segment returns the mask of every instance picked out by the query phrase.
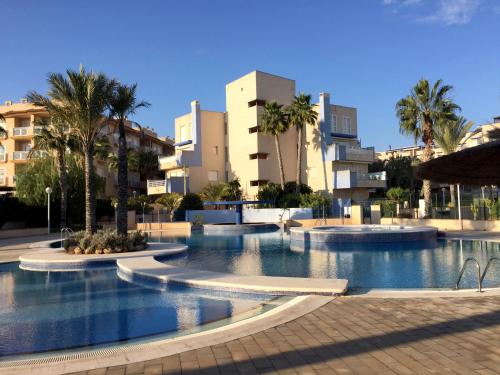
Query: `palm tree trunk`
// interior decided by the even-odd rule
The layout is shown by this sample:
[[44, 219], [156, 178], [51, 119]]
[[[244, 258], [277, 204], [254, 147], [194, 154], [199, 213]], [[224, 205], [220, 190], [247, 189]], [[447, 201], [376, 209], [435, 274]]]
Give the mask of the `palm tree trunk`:
[[64, 151], [58, 151], [57, 154], [58, 166], [59, 180], [60, 194], [61, 192], [60, 201], [60, 227], [61, 229], [66, 227], [67, 215], [67, 189], [68, 191], [67, 182], [67, 174], [65, 162], [65, 156]]
[[95, 200], [95, 181], [93, 159], [93, 146], [91, 146], [85, 150], [85, 229], [87, 233], [91, 234], [96, 232], [96, 224], [95, 209], [96, 205]]
[[[424, 131], [423, 138], [425, 145], [423, 156], [423, 162], [431, 160], [432, 156], [432, 147], [431, 149], [432, 141], [432, 131], [430, 123], [427, 122], [424, 126], [423, 133]], [[431, 184], [430, 180], [423, 180], [423, 184], [422, 186], [424, 197], [425, 206], [424, 209], [424, 214], [425, 218], [431, 217], [432, 213], [432, 203], [431, 188]]]
[[302, 148], [302, 132], [303, 130], [301, 125], [297, 129], [298, 133], [297, 146], [297, 160], [296, 181], [296, 194], [300, 193], [301, 176]]
[[274, 137], [275, 139], [275, 143], [277, 154], [278, 161], [279, 165], [280, 175], [280, 179], [281, 189], [284, 189], [285, 179], [284, 175], [284, 171], [282, 157], [280, 148], [279, 137], [276, 133]]
[[456, 203], [455, 194], [455, 186], [454, 184], [450, 184], [449, 186], [450, 190], [451, 202], [452, 207], [455, 208]]
[[128, 227], [127, 200], [128, 174], [127, 148], [124, 119], [120, 119], [119, 126], [119, 137], [118, 160], [118, 181], [117, 204], [117, 211], [116, 226], [118, 234], [127, 234]]

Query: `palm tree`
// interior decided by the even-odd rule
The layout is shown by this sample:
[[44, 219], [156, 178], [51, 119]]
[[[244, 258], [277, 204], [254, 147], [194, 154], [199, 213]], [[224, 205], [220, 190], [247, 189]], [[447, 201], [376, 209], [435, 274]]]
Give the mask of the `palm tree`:
[[37, 121], [37, 125], [41, 126], [40, 132], [34, 136], [34, 146], [30, 153], [31, 157], [35, 151], [44, 151], [54, 153], [58, 170], [60, 197], [60, 228], [66, 228], [68, 195], [68, 181], [66, 161], [66, 154], [68, 150], [75, 150], [78, 146], [77, 141], [69, 130], [69, 126], [67, 122], [67, 115], [65, 109], [55, 102], [48, 98], [35, 92], [28, 93], [28, 100], [37, 106], [44, 107], [50, 115], [50, 120], [42, 119]]
[[289, 124], [287, 116], [282, 109], [283, 105], [278, 104], [276, 101], [265, 103], [264, 112], [261, 121], [260, 130], [265, 134], [273, 136], [275, 143], [280, 174], [280, 180], [281, 188], [284, 189], [285, 180], [283, 164], [279, 139], [279, 135], [284, 133], [289, 129]]
[[[139, 153], [135, 149], [129, 148], [127, 150], [127, 163], [128, 171], [134, 172], [138, 172], [140, 167], [139, 164]], [[113, 153], [109, 153], [107, 156], [107, 164], [109, 169], [116, 172], [119, 170], [119, 156]]]
[[138, 163], [139, 167], [138, 169], [142, 180], [144, 180], [157, 176], [159, 172], [159, 168], [158, 155], [150, 150], [140, 150], [138, 154]]
[[163, 195], [156, 200], [155, 203], [162, 207], [166, 208], [168, 212], [170, 221], [172, 222], [173, 220], [175, 211], [178, 209], [181, 203], [183, 197], [179, 194], [174, 192], [175, 193], [168, 193]]
[[128, 116], [133, 115], [138, 108], [149, 106], [149, 103], [142, 101], [138, 102], [136, 96], [136, 83], [130, 86], [118, 84], [113, 91], [113, 95], [109, 99], [109, 107], [111, 116], [118, 120], [119, 137], [118, 156], [118, 177], [117, 210], [117, 217], [116, 224], [118, 233], [123, 234], [127, 234], [127, 199], [128, 177], [128, 169], [127, 146], [125, 130], [125, 122]]
[[[442, 80], [437, 81], [431, 86], [427, 80], [421, 79], [411, 91], [409, 95], [399, 100], [396, 105], [396, 112], [399, 119], [400, 133], [413, 136], [416, 142], [420, 138], [425, 146], [423, 156], [423, 161], [429, 161], [432, 157], [432, 147], [434, 139], [435, 126], [438, 121], [451, 120], [456, 119], [456, 111], [461, 109], [447, 96], [452, 89], [451, 85], [442, 85]], [[423, 189], [425, 205], [425, 217], [429, 217], [432, 211], [431, 186], [429, 180], [424, 180], [422, 188]]]
[[222, 201], [227, 194], [228, 192], [228, 188], [226, 184], [224, 183], [219, 183], [217, 184], [209, 184], [204, 187], [201, 192], [201, 196], [204, 201], [213, 202]]
[[[7, 132], [5, 128], [0, 126], [0, 137], [6, 136], [7, 134]], [[0, 120], [5, 121], [5, 119], [3, 115], [1, 113], [0, 115]]]
[[[468, 121], [462, 116], [460, 116], [455, 119], [449, 120], [445, 119], [437, 122], [434, 132], [435, 141], [441, 149], [445, 155], [456, 151], [461, 142], [466, 136], [469, 131], [474, 124], [472, 121]], [[450, 183], [450, 193], [452, 206], [455, 207], [456, 202], [455, 197], [455, 185]]]
[[304, 128], [307, 124], [314, 125], [317, 119], [317, 113], [314, 109], [311, 103], [311, 95], [307, 95], [302, 93], [295, 97], [293, 103], [288, 109], [290, 125], [296, 126], [297, 131], [297, 160], [296, 183], [296, 193], [300, 192], [301, 181], [302, 155], [303, 132]]
[[104, 123], [104, 115], [107, 108], [108, 100], [116, 84], [104, 75], [99, 73], [87, 72], [81, 65], [78, 71], [67, 69], [66, 76], [56, 73], [50, 74], [48, 78], [49, 87], [48, 96], [52, 102], [57, 103], [61, 111], [61, 116], [64, 117], [84, 156], [85, 192], [85, 227], [87, 233], [94, 233], [96, 229], [96, 219], [95, 215], [96, 203], [96, 190], [94, 166], [93, 161], [96, 141], [100, 136], [100, 130]]

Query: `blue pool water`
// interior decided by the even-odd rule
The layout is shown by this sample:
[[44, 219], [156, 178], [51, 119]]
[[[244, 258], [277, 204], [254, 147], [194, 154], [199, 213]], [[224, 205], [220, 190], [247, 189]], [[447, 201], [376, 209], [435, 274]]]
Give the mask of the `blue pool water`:
[[128, 283], [119, 279], [116, 274], [116, 270], [98, 270], [82, 272], [34, 272], [20, 270], [17, 263], [0, 264], [0, 357], [14, 355], [103, 344], [140, 338], [147, 336], [183, 332], [188, 332], [203, 324], [227, 318], [237, 314], [243, 315], [256, 314], [272, 306], [268, 303], [271, 298], [257, 295], [225, 294], [173, 286], [158, 290]]
[[[290, 243], [289, 234], [278, 231], [270, 233], [257, 233], [229, 236], [194, 234], [189, 238], [181, 237], [160, 237], [163, 241], [167, 240], [187, 243], [190, 247], [186, 254], [164, 262], [186, 267], [247, 275], [258, 275], [327, 278], [345, 278], [349, 280], [349, 286], [357, 288], [453, 288], [464, 259], [470, 256], [477, 258], [483, 268], [490, 257], [500, 255], [500, 243], [492, 243], [477, 241], [440, 240], [429, 242], [381, 243], [372, 244], [364, 243], [329, 244], [328, 247], [304, 248], [301, 243]], [[500, 286], [500, 265], [498, 261], [492, 265], [484, 282], [485, 286]], [[466, 272], [461, 286], [471, 288], [476, 287], [474, 267], [470, 267]], [[160, 240], [159, 235], [153, 235], [152, 240]]]

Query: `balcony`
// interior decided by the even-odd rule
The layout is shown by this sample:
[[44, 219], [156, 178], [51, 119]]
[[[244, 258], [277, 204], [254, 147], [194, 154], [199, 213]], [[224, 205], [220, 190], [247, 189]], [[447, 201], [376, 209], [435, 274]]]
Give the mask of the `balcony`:
[[386, 172], [367, 173], [367, 174], [357, 172], [348, 170], [342, 171], [334, 171], [334, 175], [333, 188], [336, 189], [366, 188], [372, 188], [370, 189], [381, 188], [386, 188]]
[[176, 155], [160, 157], [159, 158], [159, 169], [162, 170], [166, 170], [177, 169], [182, 167], [181, 158], [181, 154]]
[[6, 162], [7, 160], [7, 153], [1, 153], [0, 156], [0, 162]]
[[8, 180], [7, 176], [0, 176], [0, 186], [6, 186], [7, 184], [7, 180]]
[[29, 152], [30, 151], [14, 151], [13, 154], [13, 161], [24, 161], [28, 160]]
[[15, 127], [12, 131], [12, 137], [15, 138], [21, 138], [32, 137], [36, 135], [40, 134], [42, 127], [40, 126], [24, 126], [22, 127]]
[[328, 147], [326, 158], [326, 160], [331, 161], [361, 162], [362, 163], [373, 163], [375, 156], [374, 149], [370, 148], [348, 148], [347, 146], [338, 144], [333, 144]]

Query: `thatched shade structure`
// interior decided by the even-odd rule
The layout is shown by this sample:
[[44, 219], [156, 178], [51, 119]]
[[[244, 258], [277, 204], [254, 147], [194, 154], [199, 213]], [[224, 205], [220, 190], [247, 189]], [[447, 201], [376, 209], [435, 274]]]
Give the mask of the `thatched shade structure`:
[[417, 167], [416, 176], [422, 179], [427, 179], [439, 183], [462, 184], [482, 186], [489, 185], [500, 185], [500, 140], [496, 140], [485, 144], [455, 152], [451, 154], [437, 158], [421, 164]]

